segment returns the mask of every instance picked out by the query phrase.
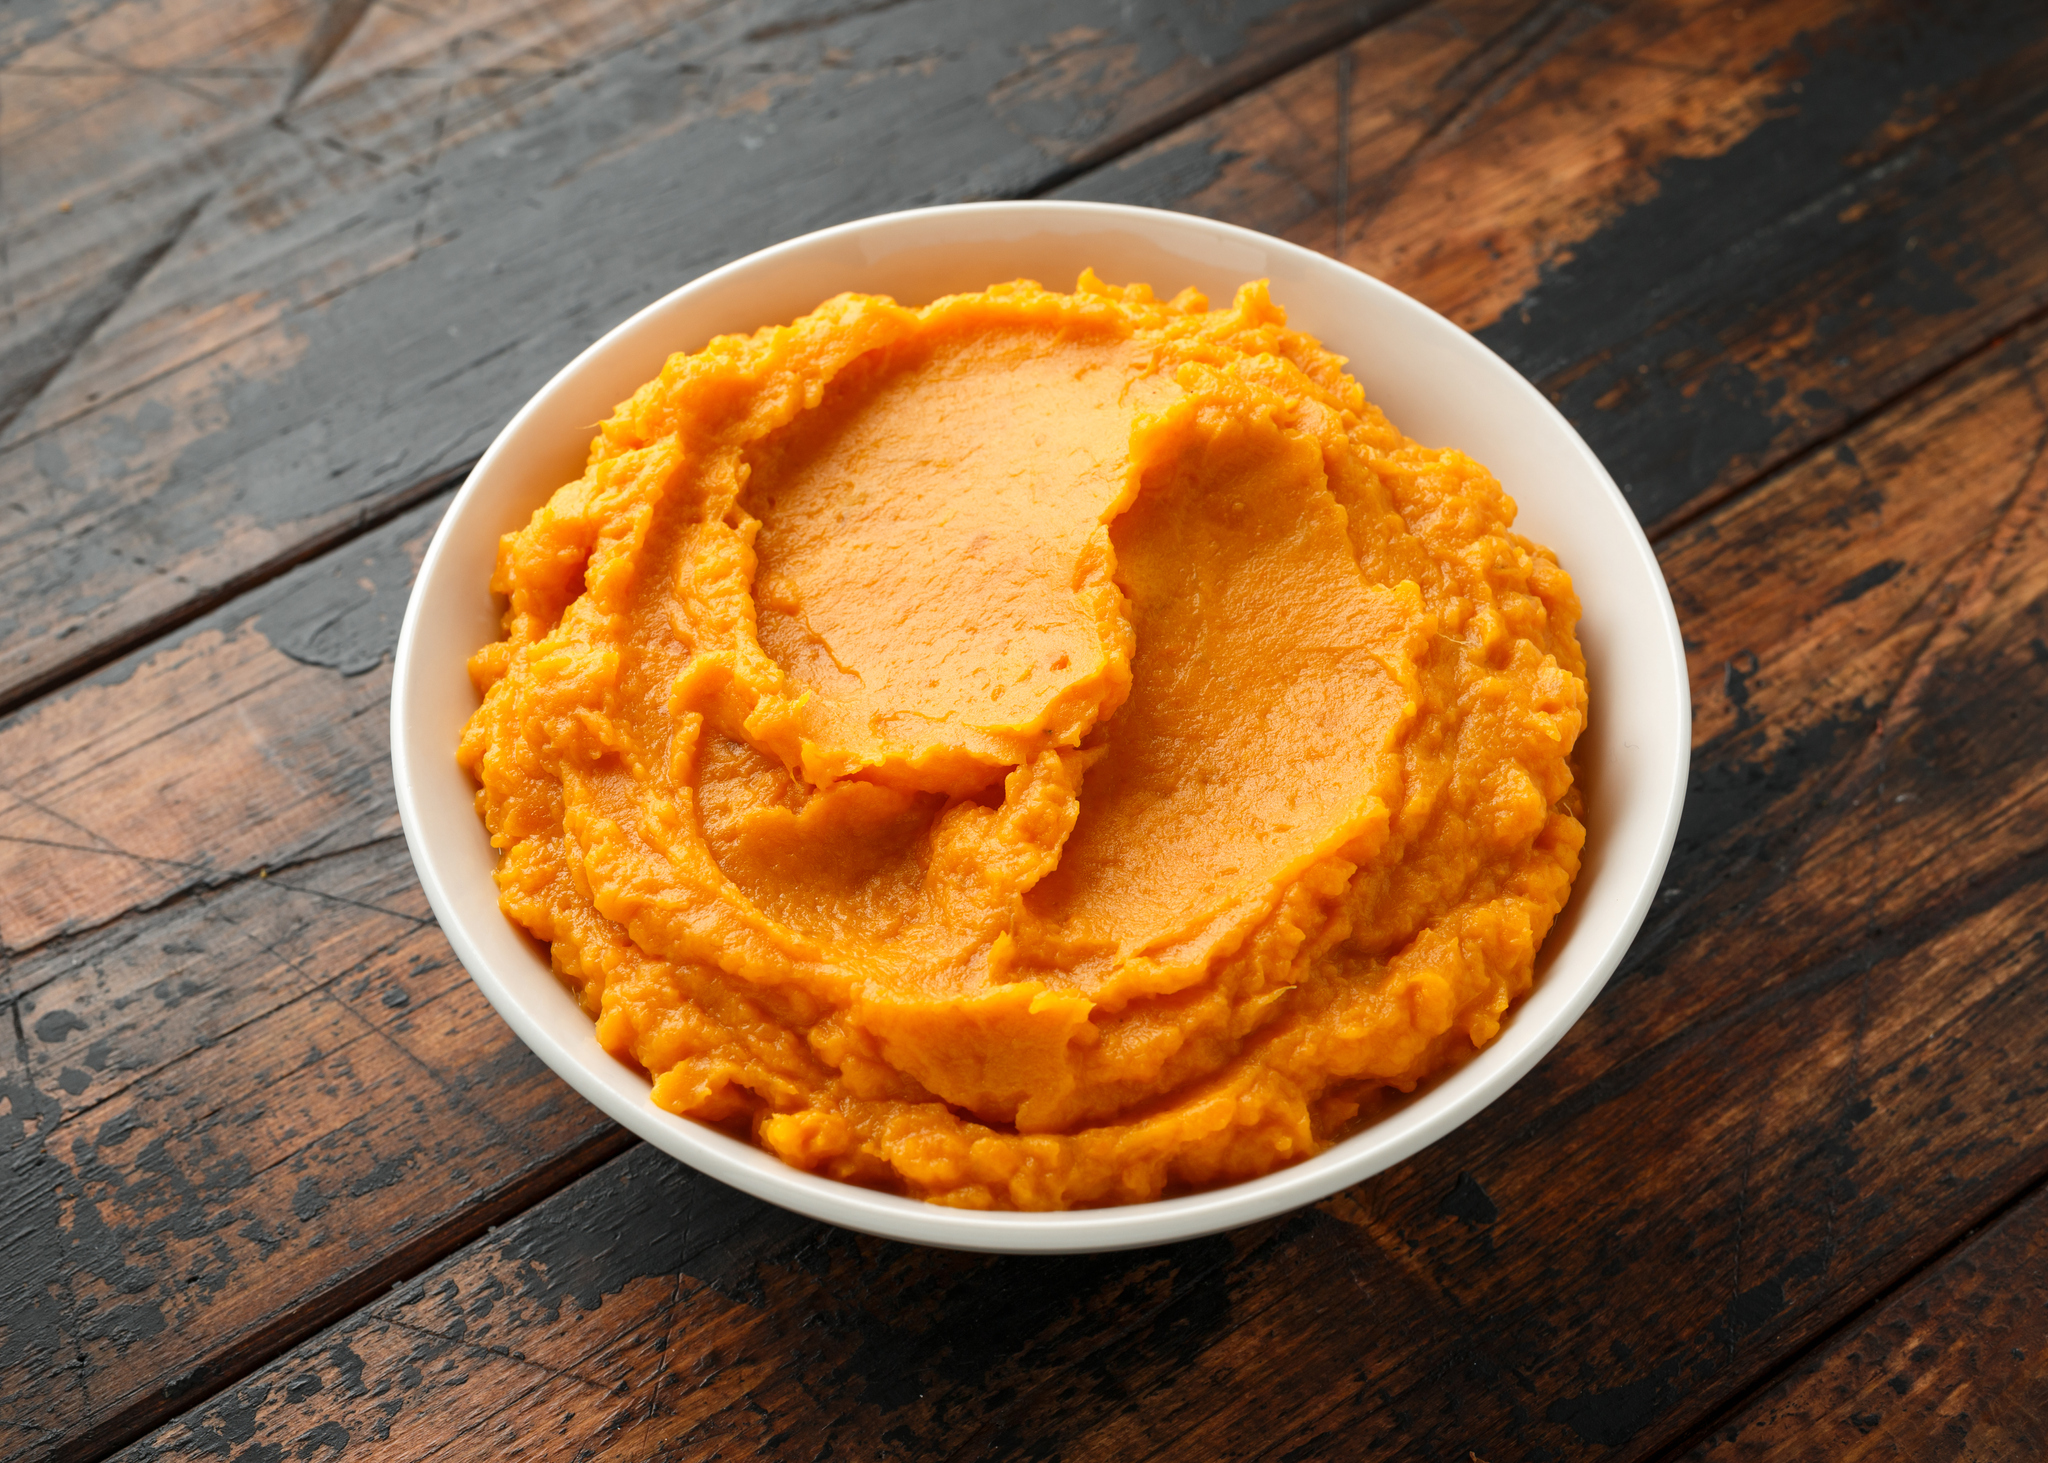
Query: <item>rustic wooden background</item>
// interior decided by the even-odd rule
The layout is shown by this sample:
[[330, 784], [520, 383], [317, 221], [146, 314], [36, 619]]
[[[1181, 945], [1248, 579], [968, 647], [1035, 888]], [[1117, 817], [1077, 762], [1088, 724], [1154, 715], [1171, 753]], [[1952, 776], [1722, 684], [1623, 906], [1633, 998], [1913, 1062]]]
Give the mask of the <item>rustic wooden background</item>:
[[[0, 988], [13, 1022], [0, 1077], [0, 1459], [777, 1458], [799, 1459], [2036, 1460], [2048, 1455], [2048, 9], [2035, 0], [1032, 0], [9, 0], [0, 21]], [[1048, 1261], [970, 1257], [869, 1241], [760, 1206], [632, 1142], [537, 1065], [472, 989], [429, 916], [396, 828], [386, 753], [389, 656], [413, 566], [455, 482], [514, 407], [574, 351], [645, 300], [748, 250], [839, 219], [929, 202], [1021, 195], [1119, 199], [1228, 218], [1343, 256], [1458, 319], [1543, 386], [1609, 463], [1659, 547], [1692, 654], [1696, 768], [1680, 844], [1653, 915], [1613, 985], [1551, 1058], [1483, 1116], [1408, 1164], [1310, 1209], [1225, 1237], [1132, 1254]]]

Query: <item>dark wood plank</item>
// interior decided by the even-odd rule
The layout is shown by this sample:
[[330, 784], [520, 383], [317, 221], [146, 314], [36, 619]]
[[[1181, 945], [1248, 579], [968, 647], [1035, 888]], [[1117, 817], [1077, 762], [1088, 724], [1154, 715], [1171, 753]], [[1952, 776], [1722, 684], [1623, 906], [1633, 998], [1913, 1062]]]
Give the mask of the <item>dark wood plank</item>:
[[1304, 1212], [1231, 1236], [1132, 1256], [1039, 1262], [954, 1256], [862, 1241], [743, 1201], [643, 1149], [627, 1154], [137, 1445], [132, 1458], [201, 1457], [225, 1442], [293, 1449], [344, 1435], [415, 1457], [450, 1443], [622, 1457], [768, 1454], [878, 1458], [1645, 1458], [1681, 1439], [2048, 1172], [2048, 950], [2038, 933], [2048, 912], [2048, 752], [2036, 730], [2048, 717], [2048, 408], [2034, 381], [2048, 366], [2048, 327], [1959, 368], [1665, 544], [1694, 644], [1699, 780], [1659, 916], [1620, 977], [1552, 1057], [1484, 1116], [1399, 1169]]
[[[1115, 1385], [1048, 1392], [1074, 1414], [1072, 1459], [1173, 1447], [1206, 1455], [1260, 1457], [1352, 1447], [1371, 1456], [1647, 1456], [1684, 1431], [2048, 1168], [2039, 1092], [2048, 1069], [2039, 925], [2048, 897], [2040, 814], [2048, 799], [2048, 751], [2036, 731], [2048, 706], [2048, 656], [2035, 647], [2048, 605], [2048, 480], [2038, 454], [2048, 426], [2034, 382], [2048, 355], [2039, 330], [2020, 346], [1977, 362], [1846, 439], [1844, 459], [1822, 455], [1665, 547], [1686, 626], [1754, 649], [1731, 662], [1696, 649], [1697, 779], [1663, 905], [1615, 986], [1499, 1112], [1359, 1198], [1360, 1242], [1388, 1258], [1360, 1308], [1248, 1285], [1261, 1321], [1232, 1331], [1191, 1367], [1161, 1344], [1101, 1359]], [[1461, 1173], [1490, 1194], [1496, 1223], [1458, 1220]], [[1324, 1391], [1328, 1356], [1364, 1357], [1335, 1400]], [[1334, 1263], [1337, 1246], [1318, 1243], [1295, 1258], [1305, 1268]]]
[[319, 6], [284, 0], [237, 0], [209, 6], [47, 2], [10, 6], [0, 21], [0, 343], [0, 429], [18, 415], [107, 319], [196, 217], [195, 209], [217, 183], [208, 154], [236, 148], [286, 101], [296, 65], [318, 31]]
[[2048, 289], [2048, 10], [2028, 0], [1860, 5], [1848, 0], [1767, 0], [1737, 9], [1708, 0], [1591, 6], [1509, 0], [1455, 0], [1421, 9], [1061, 190], [1065, 196], [1130, 198], [1257, 225], [1351, 261], [1411, 292], [1474, 331], [1544, 387], [1592, 443], [1647, 523], [1698, 510], [2043, 308]]
[[[368, 632], [354, 641], [345, 628], [381, 618], [387, 634], [411, 525], [401, 525], [397, 538], [377, 538], [360, 565], [343, 553], [331, 556], [311, 579], [330, 600], [304, 602], [320, 612], [297, 617], [285, 609], [296, 601], [255, 596], [104, 678], [107, 683], [46, 704], [0, 732], [2, 738], [35, 722], [36, 734], [12, 736], [7, 752], [26, 773], [14, 786], [45, 805], [27, 835], [39, 841], [9, 865], [8, 901], [0, 904], [0, 939], [18, 953], [7, 960], [11, 993], [19, 992], [16, 1058], [34, 1101], [57, 1107], [15, 1106], [36, 1115], [10, 1136], [13, 1157], [33, 1154], [34, 1170], [92, 1196], [88, 1225], [111, 1217], [111, 1240], [56, 1253], [48, 1271], [75, 1281], [57, 1306], [62, 1339], [87, 1333], [86, 1364], [59, 1375], [69, 1389], [53, 1407], [46, 1375], [8, 1404], [12, 1418], [61, 1430], [67, 1414], [130, 1427], [174, 1404], [151, 1391], [169, 1373], [178, 1399], [201, 1393], [321, 1317], [321, 1309], [380, 1285], [517, 1204], [519, 1196], [584, 1162], [608, 1130], [549, 1120], [534, 1124], [525, 1149], [510, 1160], [489, 1135], [455, 1157], [484, 1171], [487, 1181], [468, 1191], [417, 1156], [445, 1162], [450, 1153], [419, 1146], [454, 1129], [467, 1144], [469, 1116], [453, 1096], [416, 1084], [404, 1098], [402, 1058], [384, 1038], [368, 1039], [396, 963], [355, 965], [379, 931], [350, 923], [363, 915], [348, 899], [422, 915], [400, 848], [391, 841], [381, 742], [382, 673], [373, 665], [389, 643]], [[1720, 1039], [1712, 1020], [1729, 996], [1729, 972], [1808, 976], [1820, 984], [1843, 978], [1827, 962], [1852, 958], [1870, 925], [1838, 876], [1843, 862], [1864, 849], [1836, 822], [1834, 859], [1801, 866], [1838, 899], [1817, 916], [1784, 888], [1788, 858], [1802, 857], [1801, 830], [1840, 785], [1854, 785], [1880, 710], [1911, 679], [1913, 664], [1941, 664], [1927, 649], [1947, 613], [1970, 586], [1968, 552], [1956, 546], [1982, 523], [1966, 514], [1929, 539], [1922, 487], [1912, 487], [1921, 455], [1883, 436], [1851, 439], [1848, 459], [1825, 459], [1802, 470], [1823, 475], [1810, 493], [1805, 517], [1724, 518], [1729, 550], [1717, 560], [1706, 546], [1722, 540], [1689, 538], [1677, 548], [1702, 556], [1678, 574], [1681, 585], [1722, 574], [1747, 590], [1731, 601], [1732, 588], [1687, 601], [1686, 619], [1701, 646], [1695, 660], [1702, 708], [1702, 774], [1688, 835], [1685, 887], [1643, 948], [1639, 968], [1660, 986], [1645, 1023], [1583, 1047], [1575, 1040], [1525, 1090], [1545, 1092], [1602, 1133], [1613, 1089], [1685, 1051], [1687, 1023], [1706, 1023], [1708, 1040]], [[1216, 1251], [1209, 1269], [1176, 1270], [1174, 1285], [1133, 1291], [1116, 1268], [1101, 1272], [1099, 1293], [1057, 1289], [1052, 1300], [1116, 1309], [1117, 1322], [1066, 1320], [1083, 1345], [1058, 1356], [1097, 1355], [1106, 1387], [1167, 1377], [1188, 1336], [1220, 1338], [1240, 1316], [1262, 1311], [1272, 1291], [1291, 1285], [1303, 1261], [1292, 1249], [1253, 1263], [1239, 1245]], [[294, 939], [320, 953], [294, 957], [309, 973], [309, 988], [326, 998], [340, 980], [343, 997], [367, 976], [373, 982], [352, 998], [368, 1015], [348, 1058], [371, 1074], [320, 1114], [294, 1089], [277, 1099], [276, 1112], [300, 1103], [308, 1116], [263, 1128], [278, 1070], [263, 1066], [267, 1053], [318, 1045], [319, 1033], [284, 986], [283, 968], [252, 964], [243, 932], [266, 933], [249, 906], [235, 905], [229, 920], [170, 928], [164, 922], [215, 900], [270, 898], [256, 871], [291, 864], [346, 879], [314, 890], [318, 910], [267, 934], [268, 944], [293, 952]], [[314, 1175], [327, 1256], [346, 1243], [353, 1263], [332, 1276], [308, 1257], [287, 1251], [274, 1269], [266, 1265], [264, 1240], [243, 1232], [248, 1215], [281, 1215], [289, 1204], [281, 1191], [213, 1184], [207, 1175], [223, 1167], [218, 1135], [233, 1126], [187, 1115], [192, 1089], [150, 1088], [151, 1073], [191, 1068], [227, 1089], [222, 1104], [253, 1135], [240, 1152], [265, 1175], [296, 1158], [295, 1138], [317, 1130], [338, 1158], [331, 1185]], [[849, 1436], [880, 1437], [892, 1428], [910, 1428], [910, 1436], [975, 1451], [975, 1427], [1006, 1404], [1003, 1387], [1025, 1393], [1049, 1374], [1041, 1352], [1017, 1342], [1023, 1360], [994, 1394], [973, 1392], [956, 1378], [941, 1389], [934, 1422], [882, 1409], [879, 1421], [851, 1423]], [[1956, 387], [1941, 424], [1954, 431], [1981, 410], [2006, 426], [1965, 465], [1986, 485], [2026, 446], [2027, 416], [2012, 376], [1989, 368]], [[417, 998], [442, 1010], [466, 997], [476, 1021], [460, 1030], [478, 1069], [526, 1061], [448, 966], [450, 984]], [[157, 1120], [168, 1140], [160, 1151], [115, 1141], [80, 1149], [79, 1140], [101, 1132], [84, 1103], [138, 1103], [138, 1121]], [[1339, 1333], [1326, 1352], [1261, 1342], [1273, 1365], [1313, 1376], [1344, 1348], [1386, 1349], [1384, 1341]], [[997, 1276], [980, 1282], [987, 1311], [1029, 1311], [1046, 1276], [1026, 1269], [1015, 1282]], [[188, 787], [239, 799], [210, 822], [202, 797], [184, 795], [177, 820], [152, 816], [158, 789], [177, 785], [166, 769], [182, 774]], [[1952, 896], [1941, 869], [1920, 868], [1920, 883], [1891, 891], [1892, 904], [1909, 911]], [[1993, 838], [1970, 838], [1978, 872], [1995, 880], [2010, 875], [2010, 829]], [[216, 1292], [185, 1281], [184, 1265], [206, 1245], [235, 1283]], [[1783, 1346], [1799, 1344], [1800, 1326], [1751, 1336], [1740, 1365], [1759, 1368]], [[236, 989], [209, 1002], [179, 998], [181, 981], [218, 969]], [[951, 1346], [964, 1347], [984, 1318], [949, 1312], [932, 1321]], [[899, 1283], [905, 1295], [961, 1281], [968, 1271], [929, 1272], [912, 1268]], [[127, 1305], [145, 1328], [152, 1303], [166, 1324], [157, 1337], [100, 1324]], [[1971, 1203], [2011, 1181], [2007, 1171], [1992, 1168], [1971, 1178], [1964, 1198]], [[1221, 1317], [1211, 1332], [1156, 1308], [1172, 1300]], [[359, 1133], [336, 1137], [338, 1114], [367, 1108], [384, 1112]], [[1684, 963], [1688, 941], [1728, 940], [1730, 949], [1712, 961]], [[1884, 363], [1852, 360], [1837, 383], [1843, 391], [1865, 390], [1861, 375]], [[1418, 1231], [1412, 1215], [1408, 1231], [1381, 1229], [1397, 1262]], [[1450, 1187], [1449, 1174], [1418, 1168], [1405, 1182]], [[1905, 525], [1896, 540], [1863, 538], [1871, 522]], [[1405, 84], [1426, 93], [1437, 75], [1425, 68], [1408, 73]], [[1625, 1376], [1616, 1385], [1656, 1401], [1670, 1397]], [[1157, 1313], [1172, 1323], [1150, 1340], [1135, 1328]], [[445, 950], [428, 931], [413, 948], [445, 962]], [[1782, 950], [1815, 942], [1814, 925], [1821, 935], [1799, 964], [1785, 961]], [[1830, 635], [1870, 647], [1842, 660]], [[32, 1457], [48, 1440], [30, 1430], [19, 1440]], [[1869, 1148], [1868, 1172], [1884, 1177], [1881, 1148]], [[1426, 1252], [1433, 1190], [1419, 1210]], [[1100, 1394], [1078, 1399], [1079, 1414], [1106, 1406]], [[1496, 1195], [1509, 1192], [1503, 1181], [1473, 1166]], [[1666, 1273], [1685, 1273], [1695, 1258], [1680, 1253]], [[10, 804], [8, 832], [31, 811]], [[306, 1173], [286, 1167], [293, 1199]], [[1019, 1436], [1021, 1412], [1013, 1411], [1000, 1424]], [[1816, 604], [1821, 591], [1850, 597], [1833, 606]], [[97, 757], [75, 755], [88, 740], [103, 743]], [[1874, 1261], [1880, 1274], [1900, 1259], [1897, 1251]], [[812, 1292], [793, 1293], [792, 1305], [817, 1305]], [[45, 1050], [39, 1030], [46, 1016], [55, 1035]], [[1901, 499], [1923, 502], [1919, 515], [1901, 512]], [[108, 968], [119, 973], [116, 984], [94, 986]], [[195, 1194], [181, 1210], [163, 1195]], [[1838, 529], [1835, 539], [1816, 538], [1816, 525]], [[850, 1345], [843, 1330], [818, 1344]], [[217, 1066], [204, 1066], [215, 1047], [226, 1049]], [[685, 1424], [656, 1419], [657, 1434]], [[1869, 1284], [1864, 1272], [1852, 1272], [1847, 1285]], [[395, 1235], [390, 1228], [408, 1217], [413, 1226]], [[1902, 616], [1897, 595], [1915, 595]], [[69, 986], [44, 980], [63, 970]], [[1929, 981], [1953, 971], [1937, 964]], [[31, 1362], [62, 1354], [30, 1352]], [[181, 1251], [166, 1236], [192, 1242]], [[137, 1004], [143, 991], [159, 1004]], [[1581, 1133], [1565, 1143], [1595, 1142]], [[914, 1360], [896, 1367], [916, 1375]], [[160, 661], [166, 674], [145, 673]]]
[[135, 655], [68, 691], [0, 724], [0, 763], [8, 769], [0, 794], [0, 946], [15, 971], [53, 937], [107, 925], [122, 916], [279, 867], [392, 842], [400, 831], [390, 791], [387, 726], [391, 651], [417, 559], [446, 501], [445, 495], [196, 624], [177, 640]]
[[0, 275], [20, 274], [0, 370], [0, 500], [9, 510], [0, 563], [0, 706], [12, 705], [400, 508], [471, 462], [517, 404], [604, 328], [701, 271], [766, 243], [850, 217], [928, 202], [1028, 193], [1342, 40], [1416, 0], [1249, 0], [1196, 8], [1159, 0], [1108, 9], [1080, 0], [988, 7], [923, 0], [842, 6], [782, 0], [677, 8], [641, 0], [485, 0], [433, 9], [329, 0], [324, 9], [278, 0], [135, 0], [81, 12], [0, 64], [13, 149], [40, 161], [5, 186]]
[[259, 1361], [620, 1147], [621, 1135], [535, 1061], [488, 1008], [432, 923], [396, 827], [385, 746], [390, 647], [416, 558], [443, 505], [439, 499], [203, 622], [178, 643], [139, 656], [0, 727], [8, 784], [0, 793], [0, 974], [13, 1023], [0, 1064], [0, 1258], [15, 1296], [0, 1319], [0, 1457], [92, 1457]]
[[2038, 1192], [1808, 1360], [1686, 1456], [1697, 1463], [1786, 1463], [1821, 1456], [1843, 1463], [1871, 1460], [1982, 1460], [2014, 1463], [2048, 1456], [2048, 1195]]
[[1145, 1253], [1036, 1261], [955, 1255], [878, 1242], [807, 1223], [733, 1193], [642, 1146], [243, 1384], [136, 1447], [132, 1458], [200, 1457], [220, 1444], [293, 1448], [318, 1434], [383, 1456], [422, 1457], [448, 1446], [548, 1457], [808, 1457], [929, 1458], [935, 1422], [956, 1433], [1035, 1378], [1084, 1361], [1090, 1349], [1188, 1294], [1245, 1250], [1246, 1235]]
[[[43, 1288], [33, 1316], [0, 1339], [1, 1411], [24, 1455], [84, 1456], [138, 1431], [615, 1148], [614, 1131], [537, 1069], [454, 970], [413, 884], [390, 803], [384, 733], [388, 653], [410, 570], [439, 499], [0, 727], [10, 769], [0, 850], [0, 950], [16, 1027], [5, 1143], [23, 1181], [7, 1193], [12, 1259]], [[384, 49], [369, 67], [339, 52], [320, 81], [344, 95], [406, 86], [405, 64], [470, 32], [377, 37], [375, 15], [360, 34]], [[501, 86], [493, 64], [518, 51], [520, 16], [497, 15], [473, 90]], [[1069, 36], [1061, 64], [1084, 69], [1102, 35]], [[1142, 122], [1145, 86], [1134, 83], [1116, 126]], [[412, 1038], [415, 1004], [436, 1023], [438, 1047]], [[1161, 97], [1196, 95], [1187, 66]], [[443, 71], [436, 85], [470, 88], [462, 70]], [[1208, 79], [1240, 75], [1219, 59]]]

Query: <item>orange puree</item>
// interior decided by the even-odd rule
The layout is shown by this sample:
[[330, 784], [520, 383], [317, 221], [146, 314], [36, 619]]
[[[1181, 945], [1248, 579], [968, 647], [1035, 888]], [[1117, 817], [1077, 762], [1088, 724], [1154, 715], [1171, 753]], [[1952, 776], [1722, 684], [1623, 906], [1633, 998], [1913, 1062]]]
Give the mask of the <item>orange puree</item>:
[[483, 700], [459, 748], [497, 848], [502, 908], [543, 942], [611, 1050], [652, 1074], [654, 1102], [675, 1113], [735, 1127], [797, 1167], [954, 1205], [1044, 1208], [1122, 1203], [1263, 1174], [1330, 1144], [1380, 1089], [1405, 1089], [1495, 1036], [1571, 886], [1583, 838], [1569, 758], [1588, 707], [1573, 586], [1550, 552], [1511, 532], [1514, 504], [1479, 463], [1407, 440], [1253, 282], [1221, 311], [1190, 290], [1169, 302], [1084, 275], [1073, 295], [1018, 282], [916, 308], [849, 293], [794, 322], [676, 356], [601, 427], [584, 473], [502, 543], [493, 589], [508, 598], [504, 636], [471, 663]]

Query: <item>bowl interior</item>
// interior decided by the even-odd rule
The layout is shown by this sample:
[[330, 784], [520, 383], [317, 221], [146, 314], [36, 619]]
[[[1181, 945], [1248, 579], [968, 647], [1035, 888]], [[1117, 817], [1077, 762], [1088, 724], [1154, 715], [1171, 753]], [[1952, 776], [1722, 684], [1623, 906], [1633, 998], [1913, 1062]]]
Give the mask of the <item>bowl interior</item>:
[[[994, 1251], [1075, 1252], [1150, 1244], [1215, 1232], [1312, 1201], [1397, 1162], [1466, 1120], [1541, 1059], [1599, 991], [1643, 919], [1674, 839], [1689, 755], [1689, 698], [1676, 618], [1653, 554], [1619, 492], [1578, 435], [1532, 387], [1472, 337], [1401, 293], [1321, 255], [1244, 230], [1176, 214], [1103, 204], [977, 204], [885, 216], [809, 235], [739, 261], [683, 287], [616, 328], [563, 370], [505, 427], [450, 508], [423, 562], [399, 642], [393, 700], [393, 758], [402, 822], [429, 900], [456, 952], [499, 1012], [548, 1065], [619, 1122], [697, 1168], [766, 1200], [855, 1229], [915, 1242]], [[1519, 504], [1518, 528], [1556, 550], [1580, 592], [1593, 713], [1578, 755], [1589, 809], [1586, 861], [1570, 904], [1546, 944], [1535, 988], [1486, 1050], [1358, 1134], [1294, 1168], [1213, 1192], [1116, 1209], [1033, 1215], [967, 1213], [864, 1190], [791, 1169], [755, 1148], [652, 1106], [645, 1077], [610, 1057], [537, 948], [499, 913], [491, 875], [495, 858], [452, 750], [476, 703], [463, 664], [500, 631], [488, 586], [498, 540], [580, 471], [593, 427], [676, 351], [700, 349], [712, 336], [789, 320], [842, 290], [884, 293], [910, 304], [1020, 276], [1067, 289], [1085, 266], [1116, 283], [1144, 280], [1164, 297], [1192, 284], [1221, 305], [1244, 280], [1265, 277], [1291, 321], [1350, 359], [1350, 370], [1401, 430], [1428, 444], [1458, 446], [1493, 470]]]

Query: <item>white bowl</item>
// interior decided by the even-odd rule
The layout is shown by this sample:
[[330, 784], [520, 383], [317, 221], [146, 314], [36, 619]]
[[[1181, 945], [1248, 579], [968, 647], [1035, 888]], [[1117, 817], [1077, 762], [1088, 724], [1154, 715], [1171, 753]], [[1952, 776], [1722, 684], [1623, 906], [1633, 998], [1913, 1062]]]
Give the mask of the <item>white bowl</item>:
[[[500, 1014], [545, 1063], [611, 1118], [700, 1171], [786, 1209], [879, 1236], [970, 1251], [1068, 1253], [1151, 1245], [1217, 1232], [1311, 1203], [1403, 1160], [1480, 1112], [1552, 1048], [1605, 984], [1644, 918], [1674, 842], [1688, 769], [1691, 705], [1677, 619], [1653, 551], [1611, 478], [1566, 420], [1506, 363], [1458, 327], [1392, 288], [1315, 252], [1241, 228], [1165, 211], [1088, 203], [1017, 202], [934, 208], [871, 218], [810, 234], [724, 266], [650, 305], [583, 352], [517, 413], [483, 457], [443, 519], [421, 566], [398, 643], [391, 716], [395, 785], [406, 839], [430, 903], [455, 952]], [[495, 858], [454, 750], [475, 702], [464, 659], [501, 633], [489, 584], [499, 535], [524, 523], [559, 485], [579, 476], [594, 426], [678, 350], [698, 350], [713, 336], [791, 320], [840, 290], [885, 293], [908, 305], [1022, 276], [1067, 289], [1086, 265], [1113, 282], [1147, 281], [1164, 298], [1192, 284], [1223, 305], [1240, 282], [1265, 276], [1291, 321], [1350, 359], [1352, 372], [1398, 427], [1424, 444], [1457, 446], [1491, 468], [1520, 506], [1519, 529], [1555, 549], [1580, 593], [1593, 713], [1579, 756], [1590, 809], [1585, 861], [1570, 903], [1544, 948], [1534, 989], [1487, 1048], [1365, 1129], [1316, 1157], [1261, 1178], [1194, 1195], [1122, 1207], [1048, 1214], [962, 1211], [871, 1191], [790, 1168], [761, 1150], [654, 1106], [646, 1078], [609, 1055], [536, 946], [499, 911], [492, 875]]]

